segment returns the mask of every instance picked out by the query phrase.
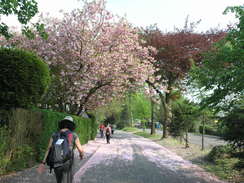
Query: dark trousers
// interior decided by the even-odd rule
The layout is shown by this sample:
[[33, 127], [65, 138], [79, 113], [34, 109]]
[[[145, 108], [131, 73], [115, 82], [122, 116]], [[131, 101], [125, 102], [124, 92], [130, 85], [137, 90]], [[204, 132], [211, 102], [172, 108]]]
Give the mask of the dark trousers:
[[103, 130], [100, 129], [100, 137], [103, 138], [104, 137], [104, 133]]
[[65, 165], [58, 167], [54, 168], [54, 170], [56, 178], [57, 183], [72, 183], [73, 177], [72, 163], [70, 162], [66, 163]]
[[106, 133], [106, 137], [107, 143], [110, 143], [110, 133], [108, 136]]

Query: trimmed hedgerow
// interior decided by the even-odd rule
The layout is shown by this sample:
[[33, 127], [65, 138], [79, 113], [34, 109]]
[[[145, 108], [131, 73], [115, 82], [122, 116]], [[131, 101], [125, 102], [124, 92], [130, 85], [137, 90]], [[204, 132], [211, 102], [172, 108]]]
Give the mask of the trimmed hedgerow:
[[50, 77], [48, 65], [46, 64], [37, 56], [34, 53], [18, 49], [8, 48], [0, 48], [0, 86], [1, 90], [0, 95], [0, 108], [6, 108], [4, 109], [21, 107], [25, 108], [37, 103], [46, 90], [48, 86], [50, 81]]
[[73, 117], [76, 124], [76, 127], [75, 132], [78, 134], [81, 144], [84, 144], [89, 141], [87, 140], [94, 139], [94, 137], [95, 139], [97, 126], [95, 122], [95, 119], [85, 118], [68, 114], [56, 112], [48, 110], [39, 110], [37, 111], [41, 111], [42, 115], [42, 128], [42, 132], [40, 135], [37, 149], [39, 150], [40, 158], [43, 158], [49, 139], [54, 132], [57, 131], [58, 127], [58, 122], [68, 115]]
[[[61, 120], [68, 114], [56, 112], [48, 110], [44, 110], [38, 109], [28, 110], [19, 108], [17, 109], [13, 109], [8, 111], [4, 110], [0, 110], [0, 120], [2, 119], [7, 122], [0, 126], [0, 139], [3, 141], [0, 144], [0, 175], [7, 174], [5, 173], [20, 170], [24, 168], [31, 167], [39, 161], [43, 159], [44, 154], [46, 150], [49, 139], [53, 133], [57, 131], [58, 123]], [[76, 129], [75, 131], [78, 135], [81, 143], [84, 144], [88, 142], [88, 140], [95, 138], [97, 126], [95, 119], [84, 118], [77, 116], [72, 116], [75, 121], [76, 125]]]

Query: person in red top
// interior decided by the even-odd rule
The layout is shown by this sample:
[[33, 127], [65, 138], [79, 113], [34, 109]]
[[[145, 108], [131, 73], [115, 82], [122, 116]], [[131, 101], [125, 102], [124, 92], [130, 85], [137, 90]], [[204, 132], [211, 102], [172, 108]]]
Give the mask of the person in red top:
[[109, 145], [110, 143], [111, 131], [111, 127], [108, 125], [110, 124], [108, 124], [105, 129], [104, 131], [105, 131], [106, 140]]
[[100, 132], [100, 137], [103, 138], [104, 138], [104, 128], [105, 128], [104, 124], [100, 124], [99, 128]]

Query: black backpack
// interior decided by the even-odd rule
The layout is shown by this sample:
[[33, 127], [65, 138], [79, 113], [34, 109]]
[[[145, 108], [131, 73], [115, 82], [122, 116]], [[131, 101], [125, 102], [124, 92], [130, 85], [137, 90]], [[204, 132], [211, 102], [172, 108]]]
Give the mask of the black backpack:
[[110, 135], [110, 131], [109, 128], [106, 128], [106, 135]]
[[50, 168], [50, 174], [52, 170], [52, 169], [57, 166], [62, 166], [66, 162], [71, 159], [70, 163], [72, 163], [73, 155], [73, 148], [71, 142], [72, 144], [73, 139], [73, 135], [71, 131], [68, 130], [64, 132], [58, 132], [53, 135], [53, 140], [52, 145], [49, 151], [46, 162], [47, 162], [47, 164]]

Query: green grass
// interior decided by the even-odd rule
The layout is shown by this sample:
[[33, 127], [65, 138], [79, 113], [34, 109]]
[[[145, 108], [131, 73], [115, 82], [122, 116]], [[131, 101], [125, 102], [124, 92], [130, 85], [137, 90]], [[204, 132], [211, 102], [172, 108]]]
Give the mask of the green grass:
[[122, 129], [123, 131], [135, 133], [135, 132], [139, 132], [140, 130], [138, 128], [132, 127], [126, 127]]
[[150, 135], [149, 133], [140, 131], [140, 130], [132, 128], [129, 128], [129, 132], [133, 133], [140, 136], [150, 139], [155, 142], [167, 148], [173, 152], [187, 160], [191, 161], [193, 163], [198, 165], [207, 171], [212, 173], [214, 174], [221, 179], [229, 181], [229, 182], [242, 183], [244, 182], [244, 170], [235, 168], [236, 164], [241, 160], [235, 157], [226, 157], [219, 159], [214, 162], [212, 162], [208, 161], [206, 157], [211, 150], [212, 149], [207, 149], [203, 151], [201, 150], [201, 146], [192, 144], [191, 143], [189, 148], [185, 148], [185, 144], [180, 142], [178, 139], [171, 137], [162, 140], [160, 135]]
[[202, 167], [208, 171], [213, 173], [217, 176], [223, 179], [227, 180], [231, 182], [241, 182], [241, 179], [242, 179], [243, 182], [244, 180], [243, 178], [241, 178], [241, 172], [234, 168], [236, 163], [240, 162], [238, 158], [224, 158], [218, 160], [214, 163], [208, 162], [207, 161], [200, 165]]
[[154, 134], [152, 135], [145, 132], [144, 132], [138, 131], [140, 132], [135, 132], [134, 134], [141, 136], [145, 138], [150, 138], [148, 139], [154, 140], [159, 138], [159, 135]]

